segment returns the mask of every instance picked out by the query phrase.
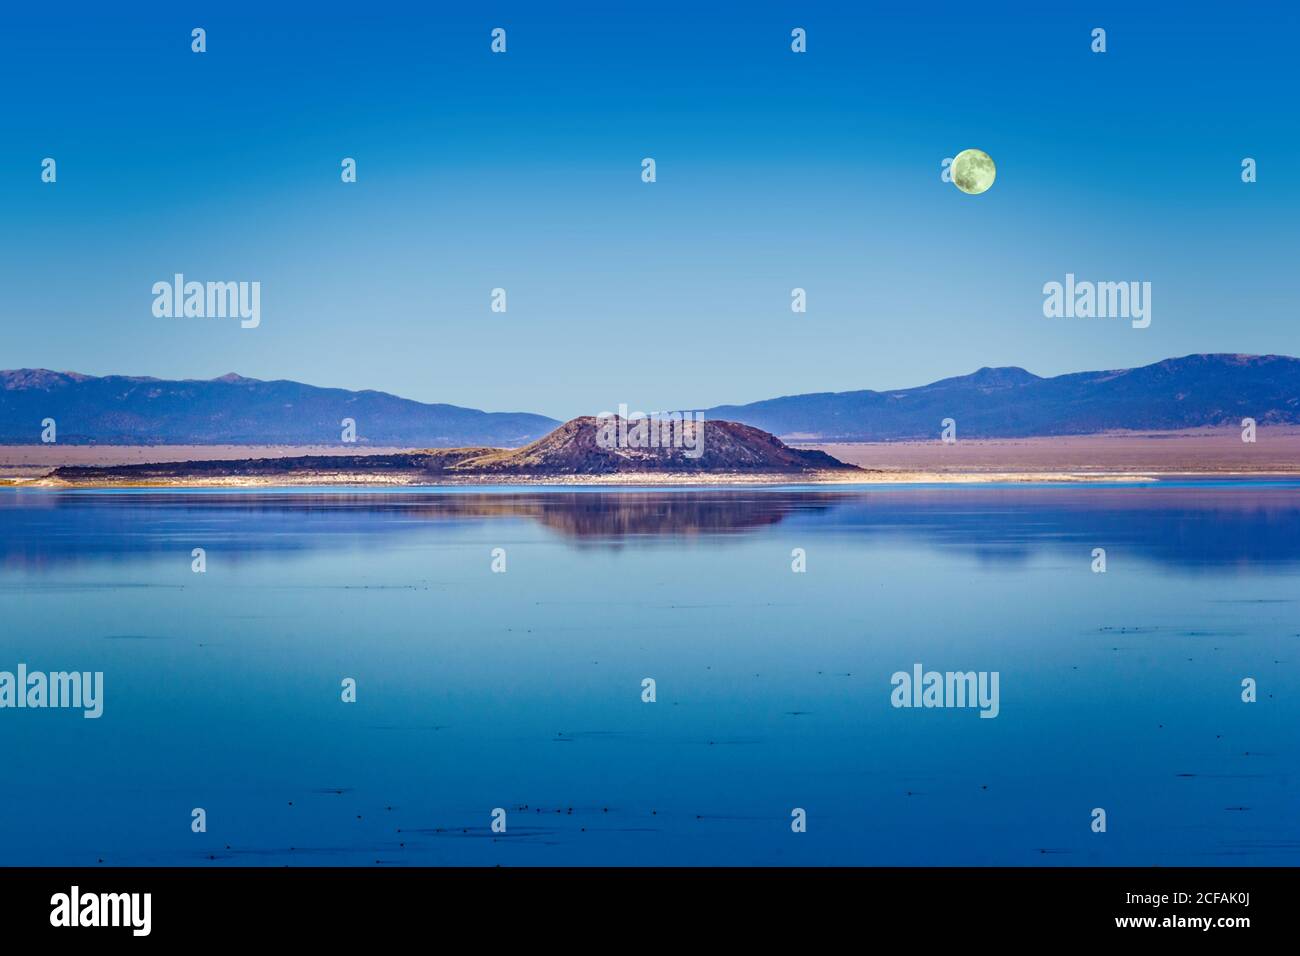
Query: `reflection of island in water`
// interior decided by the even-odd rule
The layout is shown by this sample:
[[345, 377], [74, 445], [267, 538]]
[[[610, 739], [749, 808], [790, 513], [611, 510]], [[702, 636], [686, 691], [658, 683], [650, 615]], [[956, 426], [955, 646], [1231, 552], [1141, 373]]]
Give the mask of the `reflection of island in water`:
[[428, 532], [442, 525], [509, 520], [536, 522], [577, 547], [664, 547], [686, 538], [704, 541], [784, 529], [802, 541], [822, 533], [866, 547], [886, 536], [971, 555], [983, 561], [1017, 563], [1042, 550], [1117, 548], [1161, 564], [1193, 568], [1300, 563], [1300, 484], [1235, 482], [1153, 486], [909, 487], [862, 491], [754, 490], [478, 493], [286, 493], [268, 494], [159, 492], [127, 494], [27, 493], [0, 495], [0, 564], [33, 570], [54, 562], [168, 553], [192, 541], [215, 542], [230, 552], [302, 551], [338, 547], [341, 537], [365, 547], [381, 545], [384, 536]]

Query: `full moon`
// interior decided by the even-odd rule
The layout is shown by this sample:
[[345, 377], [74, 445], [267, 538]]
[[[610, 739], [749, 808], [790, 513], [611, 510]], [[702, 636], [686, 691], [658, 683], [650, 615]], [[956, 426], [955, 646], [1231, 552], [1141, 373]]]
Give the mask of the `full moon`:
[[991, 187], [996, 177], [996, 167], [991, 157], [980, 149], [967, 149], [960, 152], [951, 164], [953, 182], [962, 192], [973, 195], [983, 193]]

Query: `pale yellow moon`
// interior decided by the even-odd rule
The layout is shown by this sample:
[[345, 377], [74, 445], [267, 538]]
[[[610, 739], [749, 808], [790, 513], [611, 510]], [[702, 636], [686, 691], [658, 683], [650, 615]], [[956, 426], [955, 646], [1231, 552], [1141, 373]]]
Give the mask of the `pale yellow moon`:
[[996, 167], [991, 157], [980, 149], [965, 149], [956, 156], [951, 165], [953, 183], [964, 193], [975, 195], [985, 192], [992, 186], [996, 176]]

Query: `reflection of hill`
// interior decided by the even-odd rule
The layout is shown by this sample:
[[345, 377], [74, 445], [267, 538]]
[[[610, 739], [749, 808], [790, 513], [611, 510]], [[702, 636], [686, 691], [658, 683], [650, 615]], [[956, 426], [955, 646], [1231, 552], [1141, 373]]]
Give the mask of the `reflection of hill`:
[[329, 547], [342, 535], [413, 534], [437, 524], [516, 519], [535, 521], [566, 538], [611, 544], [624, 541], [667, 542], [679, 537], [705, 537], [735, 534], [777, 524], [794, 511], [821, 512], [834, 505], [833, 493], [624, 491], [620, 492], [444, 493], [240, 493], [148, 492], [121, 494], [72, 493], [0, 495], [0, 562], [22, 565], [172, 550], [176, 529], [184, 527], [186, 539], [224, 540], [236, 551], [300, 550]]
[[536, 501], [531, 515], [547, 527], [570, 538], [611, 538], [667, 536], [677, 537], [733, 534], [779, 523], [796, 508], [822, 511], [831, 506], [830, 502], [818, 501], [811, 495], [788, 496], [776, 494], [754, 496], [662, 494], [642, 494], [602, 495], [578, 493], [541, 495]]
[[230, 553], [307, 551], [357, 545], [382, 547], [387, 536], [436, 533], [438, 525], [517, 520], [536, 522], [574, 544], [633, 547], [670, 544], [683, 538], [715, 539], [796, 525], [800, 542], [833, 533], [838, 546], [870, 548], [889, 540], [956, 552], [994, 563], [1018, 563], [1042, 552], [1086, 552], [1096, 545], [1167, 566], [1223, 569], [1238, 565], [1300, 564], [1300, 497], [1295, 486], [1254, 484], [1233, 486], [894, 488], [868, 491], [694, 490], [594, 492], [452, 493], [274, 493], [0, 494], [0, 564], [28, 569], [89, 559], [175, 552], [178, 540], [219, 542]]

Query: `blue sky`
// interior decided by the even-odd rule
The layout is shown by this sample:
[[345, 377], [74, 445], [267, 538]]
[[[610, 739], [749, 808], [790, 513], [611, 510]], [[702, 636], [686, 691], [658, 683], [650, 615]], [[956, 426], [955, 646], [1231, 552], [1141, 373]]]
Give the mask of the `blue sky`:
[[[0, 37], [1, 366], [206, 379], [229, 371], [563, 418], [613, 408], [704, 407], [802, 392], [907, 387], [988, 365], [1021, 365], [1039, 374], [1136, 365], [1197, 351], [1300, 353], [1300, 290], [1295, 282], [1300, 191], [1288, 172], [1300, 147], [1294, 44], [1300, 14], [1277, 3], [1241, 7], [1127, 3], [893, 4], [594, 3], [320, 5], [284, 12], [264, 3], [88, 5], [6, 11]], [[191, 279], [261, 281], [262, 323], [254, 330], [229, 320], [154, 318], [150, 286], [178, 271]], [[1080, 279], [1152, 282], [1152, 325], [1139, 331], [1123, 321], [1044, 318], [1042, 286], [1073, 271]], [[973, 198], [940, 181], [941, 161], [968, 146], [988, 150], [999, 167], [995, 187]], [[340, 183], [339, 161], [357, 158], [358, 183]], [[508, 313], [489, 311], [491, 288], [507, 289]], [[790, 312], [790, 289], [807, 289], [808, 313]], [[208, 30], [208, 53], [190, 52], [192, 27]], [[508, 53], [492, 55], [489, 32], [508, 30]], [[808, 53], [789, 51], [794, 26], [808, 30]], [[58, 183], [39, 181], [44, 156], [58, 160]], [[1107, 29], [1107, 53], [1090, 53], [1090, 30]], [[1258, 160], [1259, 182], [1241, 183], [1240, 161]], [[640, 161], [656, 158], [658, 182], [641, 183]]]

